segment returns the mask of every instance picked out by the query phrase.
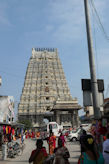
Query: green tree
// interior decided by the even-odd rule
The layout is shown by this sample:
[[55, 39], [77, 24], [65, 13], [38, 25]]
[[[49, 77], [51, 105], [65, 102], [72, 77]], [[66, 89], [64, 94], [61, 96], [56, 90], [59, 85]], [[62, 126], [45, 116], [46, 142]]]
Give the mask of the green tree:
[[31, 121], [27, 120], [22, 120], [18, 121], [18, 122], [25, 125], [25, 129], [29, 129], [33, 126], [32, 125]]

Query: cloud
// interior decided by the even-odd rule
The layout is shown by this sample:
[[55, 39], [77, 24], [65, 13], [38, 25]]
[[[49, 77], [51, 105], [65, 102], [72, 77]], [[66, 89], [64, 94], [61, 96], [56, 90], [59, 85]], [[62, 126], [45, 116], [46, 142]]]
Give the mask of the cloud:
[[80, 4], [78, 3], [79, 1], [75, 0], [70, 0], [66, 1], [66, 0], [61, 1], [61, 0], [59, 1], [55, 0], [57, 1], [52, 1], [50, 4], [50, 14], [49, 18], [51, 23], [56, 23], [55, 30], [53, 34], [53, 36], [61, 40], [71, 39], [78, 38], [78, 37], [81, 33], [81, 23], [82, 25], [84, 21], [83, 10], [83, 4], [80, 2]]
[[54, 26], [52, 25], [47, 25], [46, 27], [46, 31], [49, 32], [53, 31], [54, 30]]
[[[50, 1], [49, 6], [49, 24], [46, 26], [51, 26], [52, 23], [54, 23], [56, 24], [53, 32], [52, 35], [58, 41], [68, 41], [66, 42], [73, 40], [71, 41], [76, 40], [74, 41], [80, 40], [84, 38], [84, 33], [86, 32], [85, 25], [85, 20], [84, 5], [84, 1], [76, 0], [56, 0], [54, 1]], [[97, 0], [95, 4], [95, 5], [98, 10], [100, 10], [100, 13], [103, 13], [104, 9], [105, 11], [106, 6], [105, 2], [102, 2]]]

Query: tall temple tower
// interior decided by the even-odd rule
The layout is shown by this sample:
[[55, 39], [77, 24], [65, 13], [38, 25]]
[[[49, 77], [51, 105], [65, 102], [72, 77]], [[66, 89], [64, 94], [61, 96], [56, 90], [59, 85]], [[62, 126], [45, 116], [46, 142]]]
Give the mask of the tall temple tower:
[[72, 98], [70, 93], [66, 79], [64, 73], [61, 62], [58, 55], [57, 49], [41, 48], [33, 48], [32, 51], [32, 55], [29, 61], [25, 78], [24, 85], [18, 108], [18, 116], [19, 120], [29, 119], [34, 124], [32, 125], [38, 127], [43, 126], [43, 118], [47, 118], [52, 121], [57, 121], [58, 123], [65, 124], [69, 126], [74, 125], [75, 119], [77, 123], [78, 121], [78, 109], [81, 109], [80, 105], [78, 105], [78, 101], [77, 98]]

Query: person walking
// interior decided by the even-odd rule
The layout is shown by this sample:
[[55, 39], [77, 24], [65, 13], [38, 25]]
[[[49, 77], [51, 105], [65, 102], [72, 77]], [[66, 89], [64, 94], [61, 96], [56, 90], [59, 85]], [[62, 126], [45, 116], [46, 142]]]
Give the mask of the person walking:
[[81, 155], [83, 151], [84, 153], [84, 143], [81, 141], [84, 141], [84, 137], [86, 137], [87, 133], [83, 128], [82, 130], [82, 134], [80, 136], [80, 141], [81, 153]]
[[64, 147], [65, 143], [65, 138], [62, 132], [61, 133], [59, 137], [62, 141], [62, 144]]
[[97, 150], [96, 145], [94, 141], [94, 138], [90, 135], [85, 135], [87, 136], [83, 138], [82, 141], [84, 149], [84, 153], [83, 151], [82, 154], [81, 153], [80, 157], [78, 161], [78, 164], [104, 164], [104, 159], [102, 153]]
[[54, 152], [54, 150], [56, 146], [56, 135], [55, 137], [52, 131], [51, 130], [50, 135], [47, 140], [49, 147], [49, 153], [51, 156]]
[[38, 139], [36, 142], [36, 149], [32, 151], [32, 152], [29, 159], [29, 163], [33, 162], [33, 164], [43, 164], [46, 159], [48, 156], [47, 152], [45, 147], [43, 147], [43, 140], [42, 139]]
[[55, 148], [54, 153], [55, 153], [55, 157], [53, 163], [54, 164], [70, 164], [68, 158], [70, 158], [70, 155], [68, 150], [67, 147], [63, 146], [63, 143], [61, 138], [59, 138], [58, 141], [58, 146], [59, 147]]
[[109, 133], [107, 134], [107, 138], [103, 143], [103, 155], [105, 162], [105, 164], [109, 164]]

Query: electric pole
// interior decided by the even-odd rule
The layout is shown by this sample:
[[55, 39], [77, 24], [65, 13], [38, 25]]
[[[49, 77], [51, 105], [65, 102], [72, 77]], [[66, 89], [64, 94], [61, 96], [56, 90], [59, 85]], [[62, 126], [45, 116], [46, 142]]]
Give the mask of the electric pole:
[[84, 0], [85, 13], [86, 23], [87, 36], [88, 48], [89, 57], [90, 73], [91, 82], [92, 96], [93, 102], [94, 114], [94, 118], [97, 119], [101, 118], [100, 107], [98, 97], [98, 86], [96, 77], [95, 64], [94, 57], [93, 48], [93, 44], [91, 34], [91, 29], [90, 20], [88, 6], [88, 0]]

